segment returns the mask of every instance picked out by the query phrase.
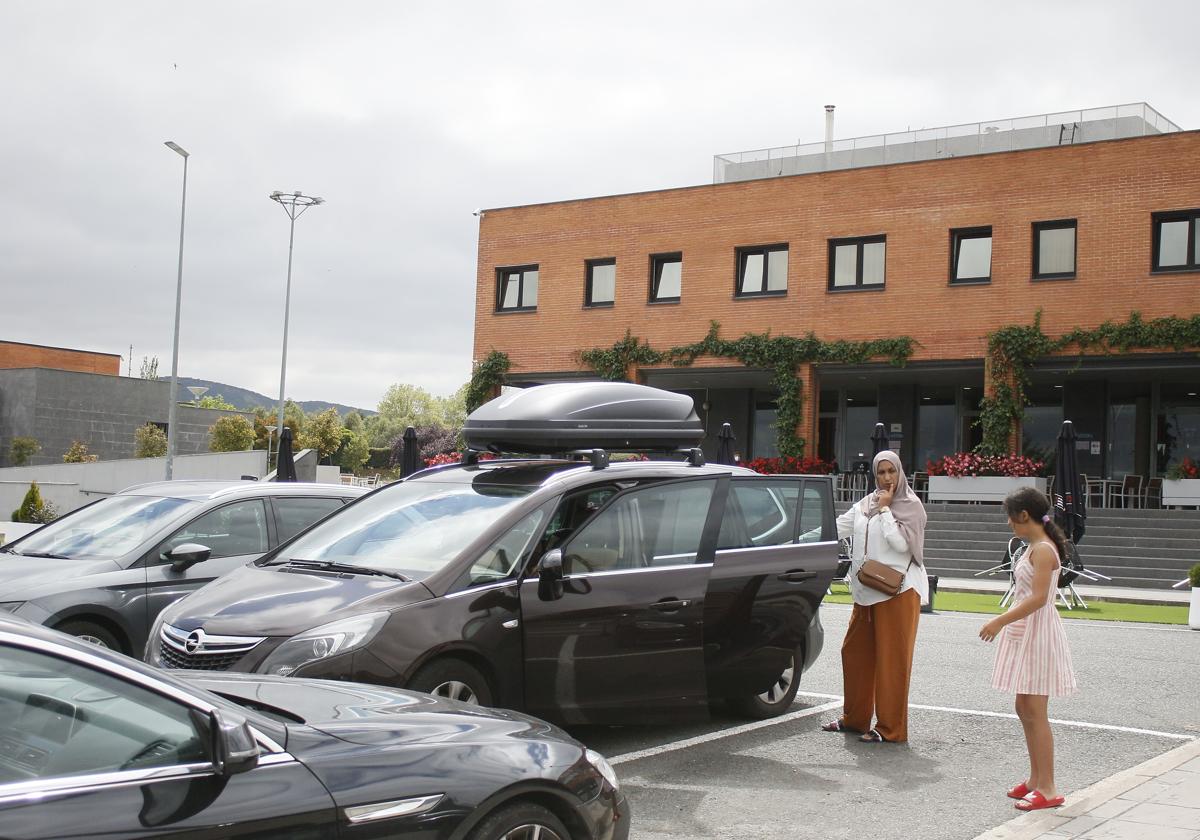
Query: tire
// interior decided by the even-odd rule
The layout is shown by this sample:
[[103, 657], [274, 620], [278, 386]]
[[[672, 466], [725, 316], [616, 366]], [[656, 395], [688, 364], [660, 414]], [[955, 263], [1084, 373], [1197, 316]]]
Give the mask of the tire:
[[444, 658], [430, 663], [419, 670], [406, 687], [412, 690], [429, 693], [439, 697], [484, 706], [491, 706], [493, 702], [493, 693], [485, 676], [475, 667], [460, 659]]
[[124, 647], [114, 634], [101, 625], [85, 620], [65, 621], [54, 628], [64, 633], [86, 642], [121, 653], [125, 652]]
[[777, 716], [790, 709], [798, 690], [803, 664], [803, 649], [799, 647], [793, 651], [788, 666], [783, 670], [769, 689], [761, 694], [732, 698], [730, 704], [738, 713], [753, 719], [764, 719]]
[[531, 803], [517, 803], [499, 809], [486, 817], [469, 835], [469, 840], [572, 840], [572, 837], [560, 819], [547, 809], [539, 805]]

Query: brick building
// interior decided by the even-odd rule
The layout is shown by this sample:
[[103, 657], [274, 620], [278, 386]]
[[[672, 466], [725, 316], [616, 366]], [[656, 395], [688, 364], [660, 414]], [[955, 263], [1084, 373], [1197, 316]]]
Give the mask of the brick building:
[[[1200, 132], [1182, 131], [1147, 106], [1139, 105], [716, 157], [716, 184], [489, 210], [480, 219], [474, 352], [476, 362], [495, 349], [508, 354], [512, 384], [595, 377], [579, 358], [580, 350], [610, 347], [628, 334], [659, 350], [699, 341], [715, 320], [724, 339], [759, 333], [857, 341], [908, 335], [919, 343], [903, 368], [879, 358], [862, 364], [800, 364], [804, 414], [796, 432], [808, 441], [808, 452], [849, 464], [868, 448], [874, 423], [884, 421], [909, 468], [979, 443], [979, 398], [992, 386], [984, 363], [989, 333], [1006, 326], [1031, 324], [1041, 310], [1043, 331], [1051, 337], [1112, 321], [1200, 315]], [[1027, 450], [1051, 450], [1062, 418], [1071, 418], [1088, 448], [1080, 450], [1080, 468], [1092, 475], [1161, 474], [1185, 455], [1200, 457], [1200, 365], [1195, 349], [1145, 348], [1126, 353], [1081, 353], [1073, 347], [1034, 364], [1024, 419], [1014, 430]], [[708, 424], [710, 450], [722, 421], [732, 422], [743, 458], [775, 454], [776, 392], [770, 370], [751, 369], [727, 358], [700, 357], [688, 366], [650, 365], [629, 370], [630, 379], [693, 394]]]
[[58, 370], [115, 375], [119, 375], [120, 355], [65, 348], [53, 347], [0, 340], [0, 369], [29, 368], [45, 368]]

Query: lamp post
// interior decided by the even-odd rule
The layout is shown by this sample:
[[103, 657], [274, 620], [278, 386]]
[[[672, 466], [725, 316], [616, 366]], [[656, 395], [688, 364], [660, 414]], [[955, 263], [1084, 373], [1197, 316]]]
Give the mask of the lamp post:
[[294, 228], [296, 219], [311, 207], [324, 203], [321, 197], [305, 196], [298, 190], [292, 193], [272, 192], [269, 197], [281, 205], [290, 218], [289, 249], [286, 289], [280, 388], [277, 418], [276, 439], [281, 441], [284, 421], [286, 366], [292, 260], [294, 237]]
[[177, 287], [173, 342], [172, 365], [168, 418], [168, 436], [165, 466], [165, 480], [173, 480], [173, 461], [176, 447], [177, 433], [176, 427], [177, 412], [178, 364], [179, 336], [181, 304], [184, 234], [186, 203], [187, 168], [189, 153], [173, 141], [165, 141], [165, 145], [183, 158], [183, 186], [182, 191], [180, 233], [178, 256]]

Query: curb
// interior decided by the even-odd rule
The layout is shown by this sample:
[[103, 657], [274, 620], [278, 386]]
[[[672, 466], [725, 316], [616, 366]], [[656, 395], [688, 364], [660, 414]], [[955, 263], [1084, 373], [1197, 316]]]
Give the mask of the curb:
[[976, 836], [973, 840], [1034, 840], [1134, 788], [1158, 777], [1200, 756], [1200, 738], [1127, 769], [1121, 771], [1086, 788], [1068, 795], [1064, 806], [1057, 809], [1023, 814], [997, 827]]

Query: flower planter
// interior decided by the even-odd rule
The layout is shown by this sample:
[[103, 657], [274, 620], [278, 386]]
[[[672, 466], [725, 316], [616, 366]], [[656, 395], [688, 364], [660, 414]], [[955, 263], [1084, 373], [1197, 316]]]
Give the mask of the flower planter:
[[1191, 594], [1189, 614], [1189, 627], [1194, 630], [1200, 630], [1200, 587], [1192, 587]]
[[941, 476], [928, 476], [928, 501], [933, 502], [960, 501], [1002, 503], [1009, 493], [1022, 487], [1035, 487], [1045, 494], [1047, 482], [1045, 478], [1037, 477], [985, 476], [959, 477]]
[[1183, 506], [1200, 507], [1200, 479], [1184, 479], [1172, 480], [1168, 479], [1163, 481], [1162, 502], [1163, 506]]

